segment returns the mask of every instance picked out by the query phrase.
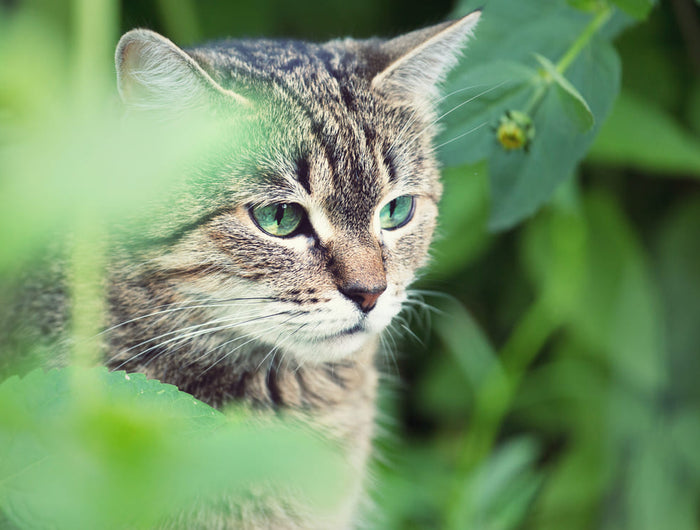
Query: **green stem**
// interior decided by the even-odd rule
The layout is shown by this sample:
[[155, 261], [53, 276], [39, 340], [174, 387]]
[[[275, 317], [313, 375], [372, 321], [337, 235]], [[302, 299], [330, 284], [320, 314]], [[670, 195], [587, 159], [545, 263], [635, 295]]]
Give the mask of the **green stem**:
[[531, 118], [535, 114], [547, 91], [548, 86], [552, 82], [550, 81], [539, 83], [535, 91], [523, 110], [524, 113]]
[[556, 66], [558, 72], [563, 74], [577, 57], [582, 50], [587, 46], [592, 37], [602, 28], [612, 15], [614, 9], [609, 5], [605, 5], [598, 13], [590, 23], [586, 27], [561, 58]]
[[478, 465], [483, 462], [491, 451], [503, 420], [510, 407], [514, 395], [527, 368], [550, 336], [560, 325], [560, 319], [553, 316], [547, 301], [543, 296], [530, 308], [498, 355], [501, 362], [498, 368], [493, 370], [486, 379], [477, 394], [469, 432], [465, 438], [456, 474], [458, 478], [448, 503], [446, 527], [455, 530], [462, 527], [471, 510], [469, 505], [470, 499], [464, 496], [468, 483]]
[[[602, 28], [609, 19], [613, 13], [613, 9], [610, 5], [605, 5], [584, 29], [574, 42], [571, 45], [556, 65], [556, 69], [560, 74], [564, 73], [590, 41], [593, 36]], [[535, 114], [538, 108], [545, 96], [548, 88], [554, 80], [551, 75], [545, 73], [539, 76], [539, 82], [535, 91], [530, 99], [523, 109], [522, 112], [531, 117]]]
[[76, 85], [75, 89], [76, 99], [80, 106], [84, 108], [96, 102], [107, 82], [111, 81], [111, 75], [114, 39], [117, 27], [118, 7], [116, 0], [73, 0], [73, 5], [75, 49], [74, 62]]

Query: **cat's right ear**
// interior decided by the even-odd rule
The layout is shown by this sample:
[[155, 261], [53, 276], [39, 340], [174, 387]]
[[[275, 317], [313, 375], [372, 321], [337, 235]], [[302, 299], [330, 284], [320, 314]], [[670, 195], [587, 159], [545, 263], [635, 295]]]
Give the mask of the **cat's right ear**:
[[222, 87], [188, 54], [169, 40], [155, 32], [143, 29], [128, 31], [120, 40], [116, 49], [115, 59], [117, 74], [118, 90], [124, 102], [131, 107], [154, 110], [167, 110], [188, 108], [197, 109], [224, 99], [231, 103], [247, 104], [246, 98]]

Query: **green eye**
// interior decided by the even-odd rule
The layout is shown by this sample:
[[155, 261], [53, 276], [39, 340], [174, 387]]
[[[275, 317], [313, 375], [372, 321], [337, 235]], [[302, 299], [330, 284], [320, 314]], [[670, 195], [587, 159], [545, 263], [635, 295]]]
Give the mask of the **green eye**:
[[410, 195], [404, 195], [394, 199], [385, 205], [380, 212], [380, 224], [382, 229], [389, 230], [400, 228], [410, 221], [414, 212], [414, 197]]
[[283, 237], [291, 235], [300, 225], [304, 217], [304, 210], [299, 204], [291, 203], [278, 203], [265, 206], [252, 208], [251, 211], [252, 216], [261, 230], [271, 235], [279, 237]]

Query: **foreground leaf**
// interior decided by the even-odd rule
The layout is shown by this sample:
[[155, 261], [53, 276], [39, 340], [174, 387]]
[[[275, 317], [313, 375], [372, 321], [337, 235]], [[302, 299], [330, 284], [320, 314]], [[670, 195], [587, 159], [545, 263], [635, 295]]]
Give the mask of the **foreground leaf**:
[[150, 528], [165, 517], [183, 512], [211, 499], [239, 494], [251, 486], [267, 483], [294, 485], [295, 492], [315, 506], [332, 506], [343, 478], [342, 465], [332, 449], [313, 436], [293, 426], [280, 423], [254, 428], [239, 419], [235, 421], [172, 386], [146, 379], [144, 375], [109, 372], [104, 369], [87, 370], [71, 369], [51, 372], [34, 371], [22, 379], [13, 377], [0, 386], [0, 510], [22, 528]]

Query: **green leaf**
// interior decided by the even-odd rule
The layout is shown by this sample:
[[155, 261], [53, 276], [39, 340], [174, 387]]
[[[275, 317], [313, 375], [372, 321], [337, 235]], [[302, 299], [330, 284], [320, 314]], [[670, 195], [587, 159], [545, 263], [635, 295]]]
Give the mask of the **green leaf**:
[[573, 436], [566, 452], [549, 467], [542, 491], [533, 510], [534, 514], [532, 528], [547, 530], [555, 530], [563, 528], [570, 530], [589, 530], [591, 526], [590, 518], [601, 509], [602, 493], [606, 489], [615, 464], [607, 459], [600, 440], [600, 433], [596, 432], [594, 436], [581, 437], [580, 435]]
[[537, 85], [537, 72], [533, 69], [511, 61], [503, 60], [496, 60], [487, 64], [476, 65], [454, 79], [445, 90], [448, 94], [444, 99], [441, 106], [442, 111], [441, 119], [446, 126], [436, 141], [442, 162], [449, 167], [474, 164], [485, 159], [496, 146], [496, 139], [492, 129], [497, 123], [499, 118], [506, 110], [517, 109], [525, 105], [531, 91]]
[[582, 214], [576, 187], [572, 179], [560, 188], [550, 207], [528, 224], [521, 240], [524, 267], [540, 294], [544, 298], [551, 313], [557, 315], [569, 315], [574, 311], [580, 299], [583, 287], [587, 254], [587, 227]]
[[380, 513], [375, 514], [381, 519], [379, 523], [369, 527], [378, 529], [393, 528], [439, 528], [441, 510], [445, 497], [449, 494], [448, 487], [454, 477], [454, 468], [451, 461], [431, 444], [413, 441], [410, 445], [403, 441], [392, 448], [391, 464], [378, 466], [376, 491], [381, 507]]
[[647, 262], [647, 258], [635, 234], [614, 199], [605, 194], [591, 194], [583, 203], [584, 207], [578, 215], [566, 214], [555, 210], [547, 212], [530, 225], [523, 247], [525, 263], [540, 289], [554, 289], [555, 295], [545, 298], [552, 309], [566, 318], [568, 331], [586, 347], [583, 349], [611, 367], [616, 376], [637, 388], [649, 391], [660, 388], [667, 379], [667, 371], [664, 365], [665, 341], [662, 306]]
[[657, 427], [642, 434], [636, 441], [636, 447], [628, 453], [630, 457], [629, 467], [626, 471], [628, 479], [625, 491], [625, 509], [617, 512], [626, 514], [616, 526], [620, 528], [632, 528], [642, 530], [654, 530], [667, 527], [679, 530], [695, 530], [697, 526], [697, 501], [694, 491], [685, 484], [682, 478], [686, 474], [681, 472], [666, 429]]
[[600, 0], [567, 0], [568, 4], [577, 9], [584, 11], [591, 12], [595, 11], [600, 8]]
[[595, 123], [595, 119], [586, 101], [571, 83], [564, 77], [559, 72], [554, 64], [545, 57], [535, 53], [536, 58], [543, 67], [546, 73], [555, 83], [565, 111], [570, 116], [581, 132], [585, 132], [591, 129]]
[[434, 258], [431, 262], [429, 272], [431, 276], [447, 276], [456, 272], [475, 260], [487, 248], [491, 238], [487, 230], [487, 225], [489, 202], [488, 176], [485, 163], [448, 168], [443, 172], [442, 179], [444, 186], [443, 196], [440, 202], [438, 228], [432, 251]]
[[314, 436], [284, 422], [253, 428], [239, 416], [235, 421], [170, 385], [165, 385], [139, 374], [109, 373], [104, 368], [91, 370], [77, 369], [32, 372], [22, 379], [14, 377], [0, 385], [0, 510], [22, 528], [151, 528], [164, 519], [204, 506], [225, 495], [234, 502], [246, 489], [270, 481], [280, 486], [282, 492], [293, 485], [310, 503], [310, 509], [325, 510], [340, 498], [336, 495], [344, 481], [343, 465], [332, 449]]
[[478, 389], [486, 376], [490, 374], [492, 370], [499, 370], [500, 366], [494, 350], [488, 339], [474, 319], [457, 300], [446, 300], [438, 306], [441, 312], [435, 321], [435, 329], [438, 336], [446, 348], [454, 357], [463, 375], [469, 383], [471, 389]]
[[669, 354], [669, 365], [673, 384], [673, 395], [679, 399], [700, 402], [700, 388], [697, 383], [697, 375], [700, 371], [700, 357], [697, 353], [700, 342], [700, 328], [697, 324], [700, 313], [700, 235], [700, 199], [692, 194], [684, 201], [676, 204], [659, 226], [654, 247], [661, 293], [664, 302]]
[[[539, 105], [530, 112], [536, 133], [527, 152], [520, 150], [505, 152], [497, 141], [493, 130], [500, 116], [508, 110], [526, 111], [541, 83], [540, 77], [530, 65], [534, 52], [549, 57], [560, 57], [591, 19], [562, 1], [546, 0], [536, 3], [493, 0], [479, 25], [465, 57], [448, 80], [445, 92], [450, 95], [442, 102], [444, 130], [437, 142], [441, 159], [447, 167], [487, 159], [491, 188], [491, 212], [489, 227], [497, 231], [514, 226], [548, 201], [559, 184], [574, 173], [576, 166], [584, 156], [609, 112], [619, 89], [620, 67], [617, 55], [608, 41], [594, 36], [567, 71], [568, 84], [557, 84], [557, 90], [545, 90]], [[596, 124], [583, 135], [571, 121], [564, 109], [569, 105], [579, 121], [590, 121], [584, 101]], [[475, 6], [465, 2], [460, 5], [458, 14]]]
[[617, 376], [637, 388], [651, 390], [660, 388], [667, 380], [667, 371], [663, 364], [665, 348], [661, 305], [644, 252], [631, 227], [614, 200], [609, 195], [595, 194], [587, 198], [585, 211], [588, 227], [587, 271], [580, 300], [571, 325], [571, 331], [589, 345], [591, 352], [597, 352], [610, 363]]
[[517, 528], [532, 503], [534, 497], [540, 486], [543, 477], [533, 469], [538, 452], [537, 445], [530, 439], [522, 438], [514, 440], [495, 451], [483, 465], [478, 468], [470, 478], [463, 493], [463, 500], [458, 518], [460, 522], [459, 528], [485, 528], [497, 530], [505, 530]]
[[652, 103], [641, 98], [630, 92], [623, 91], [615, 105], [610, 117], [602, 129], [588, 156], [590, 161], [597, 163], [636, 168], [646, 172], [655, 172], [663, 174], [687, 175], [700, 178], [700, 139], [680, 126], [675, 119]]
[[646, 18], [654, 5], [655, 0], [611, 0], [613, 4], [629, 15], [639, 20], [642, 20]]

